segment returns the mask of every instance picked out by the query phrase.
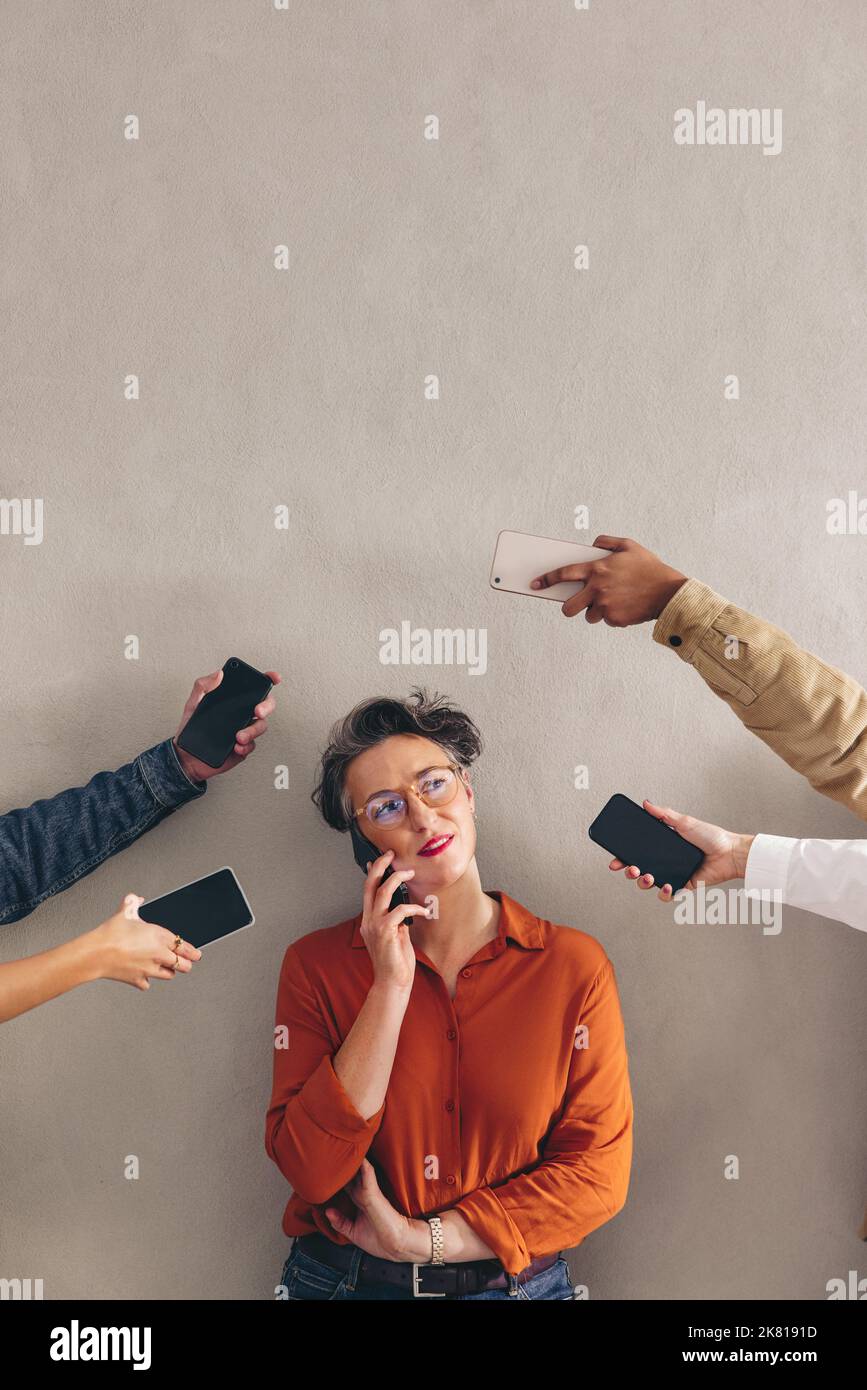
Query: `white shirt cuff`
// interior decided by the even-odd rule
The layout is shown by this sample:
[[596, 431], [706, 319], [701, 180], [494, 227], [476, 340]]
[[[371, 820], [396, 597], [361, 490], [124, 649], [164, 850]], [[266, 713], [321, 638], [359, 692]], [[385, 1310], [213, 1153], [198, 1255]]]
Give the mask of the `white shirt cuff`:
[[745, 891], [749, 893], [756, 890], [779, 890], [785, 902], [791, 857], [798, 840], [794, 838], [760, 834], [755, 836], [748, 855], [744, 878]]

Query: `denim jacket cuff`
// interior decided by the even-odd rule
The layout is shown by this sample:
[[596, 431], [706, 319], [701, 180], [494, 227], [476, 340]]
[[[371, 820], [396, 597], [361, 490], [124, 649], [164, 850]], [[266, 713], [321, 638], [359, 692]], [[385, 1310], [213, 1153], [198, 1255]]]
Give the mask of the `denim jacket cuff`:
[[144, 780], [155, 800], [163, 806], [174, 808], [205, 793], [207, 787], [206, 781], [193, 781], [186, 774], [181, 765], [171, 739], [167, 740], [142, 753], [136, 761]]

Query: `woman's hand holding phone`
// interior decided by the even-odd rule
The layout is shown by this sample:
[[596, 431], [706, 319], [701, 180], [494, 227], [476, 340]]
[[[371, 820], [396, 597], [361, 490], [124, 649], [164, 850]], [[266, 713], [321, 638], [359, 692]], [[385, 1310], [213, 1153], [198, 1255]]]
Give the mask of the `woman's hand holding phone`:
[[410, 879], [415, 871], [411, 869], [387, 873], [395, 853], [390, 850], [368, 865], [364, 893], [361, 933], [372, 960], [375, 984], [388, 986], [408, 995], [411, 991], [416, 965], [415, 952], [404, 919], [408, 916], [430, 916], [430, 908], [421, 904], [400, 904], [391, 911], [389, 906], [398, 883]]
[[[696, 873], [685, 885], [685, 889], [695, 889], [700, 879], [707, 887], [744, 877], [747, 858], [754, 836], [738, 834], [665, 807], [660, 807], [644, 799], [643, 807], [649, 813], [670, 826], [682, 836], [704, 852], [705, 858]], [[655, 886], [652, 874], [644, 874], [638, 865], [626, 865], [617, 857], [608, 864], [611, 871], [625, 870], [625, 876], [632, 881], [638, 880], [638, 888], [645, 891]], [[667, 884], [661, 886], [657, 895], [662, 902], [669, 902], [673, 896], [671, 886]]]
[[93, 978], [112, 979], [133, 985], [142, 990], [150, 989], [149, 978], [172, 980], [177, 972], [189, 973], [193, 962], [201, 959], [202, 951], [183, 940], [175, 953], [175, 935], [165, 928], [145, 922], [138, 917], [138, 908], [146, 899], [129, 893], [115, 914], [85, 936], [85, 940], [93, 961]]

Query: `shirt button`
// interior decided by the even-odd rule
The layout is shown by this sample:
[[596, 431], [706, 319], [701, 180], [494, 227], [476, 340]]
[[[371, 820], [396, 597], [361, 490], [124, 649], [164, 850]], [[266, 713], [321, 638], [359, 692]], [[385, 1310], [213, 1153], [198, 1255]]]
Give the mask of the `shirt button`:
[[445, 1103], [444, 1107], [446, 1111], [451, 1112], [455, 1109], [455, 1103], [452, 1099], [448, 1099]]
[[682, 640], [680, 636], [676, 635], [669, 636], [669, 642], [671, 646], [677, 647], [682, 644]]
[[448, 1185], [454, 1185], [456, 1181], [455, 1175], [450, 1174], [446, 1176], [445, 1180]]
[[466, 978], [470, 978], [472, 974], [472, 970], [468, 968], [464, 968], [461, 972], [462, 977]]
[[446, 1036], [448, 1040], [453, 1040], [457, 1037], [457, 1033], [455, 1029], [451, 1028], [447, 1030]]

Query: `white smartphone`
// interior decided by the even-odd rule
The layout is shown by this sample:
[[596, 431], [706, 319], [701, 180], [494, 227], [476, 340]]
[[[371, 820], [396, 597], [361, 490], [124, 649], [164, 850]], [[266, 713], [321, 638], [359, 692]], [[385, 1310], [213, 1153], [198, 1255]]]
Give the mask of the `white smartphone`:
[[553, 600], [562, 603], [585, 587], [584, 582], [579, 580], [563, 581], [545, 589], [535, 590], [530, 588], [530, 582], [533, 578], [565, 565], [590, 561], [609, 557], [611, 552], [602, 548], [514, 531], [504, 530], [498, 535], [490, 578], [491, 587], [509, 592]]
[[163, 926], [198, 948], [254, 924], [255, 919], [245, 894], [233, 870], [227, 866], [141, 905], [137, 913], [142, 920]]

